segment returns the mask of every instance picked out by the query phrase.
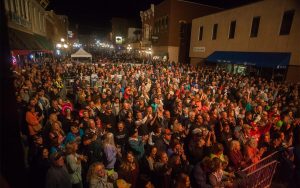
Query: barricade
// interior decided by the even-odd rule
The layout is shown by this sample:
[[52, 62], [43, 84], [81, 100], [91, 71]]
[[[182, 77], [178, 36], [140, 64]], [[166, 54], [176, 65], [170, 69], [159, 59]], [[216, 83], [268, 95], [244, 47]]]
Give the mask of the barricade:
[[267, 156], [262, 159], [256, 163], [253, 164], [247, 167], [242, 170], [243, 173], [248, 174], [271, 162], [278, 159], [279, 152], [277, 151], [274, 152]]
[[278, 163], [275, 159], [274, 161], [268, 163], [261, 166], [248, 174], [244, 177], [238, 181], [238, 186], [236, 187], [251, 188], [263, 188], [270, 187], [272, 182], [273, 177]]
[[[282, 151], [276, 151], [272, 153], [262, 159], [256, 163], [253, 164], [247, 167], [242, 170], [241, 170], [244, 174], [248, 174], [265, 165], [271, 162], [277, 160], [275, 161], [280, 161], [280, 157], [282, 157], [279, 155], [282, 155]], [[292, 153], [293, 147], [290, 147], [284, 150], [288, 153]]]

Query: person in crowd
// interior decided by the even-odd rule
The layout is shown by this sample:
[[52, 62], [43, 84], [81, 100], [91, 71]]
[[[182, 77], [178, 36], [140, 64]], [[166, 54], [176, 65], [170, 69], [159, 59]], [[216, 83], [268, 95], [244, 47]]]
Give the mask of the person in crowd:
[[83, 187], [82, 180], [82, 171], [81, 162], [86, 162], [87, 160], [88, 159], [84, 156], [76, 153], [78, 149], [78, 144], [75, 142], [71, 142], [66, 145], [66, 167], [68, 171], [71, 178], [72, 188], [81, 188]]
[[229, 152], [228, 157], [229, 155], [229, 160], [231, 164], [236, 171], [244, 168], [248, 165], [247, 164], [243, 154], [241, 151], [240, 143], [236, 140], [232, 140], [230, 144]]
[[248, 141], [247, 145], [245, 147], [245, 158], [247, 163], [254, 163], [258, 162], [261, 158], [263, 154], [266, 150], [266, 149], [267, 148], [263, 147], [259, 149], [256, 147], [258, 147], [257, 142], [253, 137], [252, 139]]
[[181, 173], [177, 178], [177, 180], [175, 186], [177, 188], [191, 188], [191, 184], [189, 176], [187, 174]]
[[103, 143], [105, 158], [105, 164], [106, 170], [112, 170], [113, 172], [115, 164], [117, 159], [117, 155], [119, 155], [120, 157], [121, 152], [116, 146], [114, 140], [114, 134], [109, 132], [104, 135], [104, 139]]
[[[211, 168], [211, 172], [209, 176], [209, 182], [212, 186], [213, 187], [233, 187], [233, 185], [232, 181], [230, 181], [229, 177], [226, 177], [224, 170], [223, 172], [223, 168], [222, 161], [218, 158], [216, 157], [212, 159]], [[233, 175], [230, 176], [233, 177]]]
[[128, 143], [130, 149], [135, 155], [138, 159], [141, 159], [143, 156], [145, 152], [144, 143], [141, 137], [141, 136], [138, 135], [138, 131], [137, 129], [134, 129], [130, 130], [129, 136]]
[[41, 122], [42, 121], [44, 117], [42, 116], [38, 116], [34, 106], [28, 106], [28, 111], [26, 113], [26, 121], [28, 125], [29, 135], [32, 136], [33, 136], [39, 133], [41, 130], [42, 129]]
[[212, 188], [212, 185], [210, 185], [208, 179], [208, 175], [211, 171], [211, 164], [212, 162], [210, 158], [209, 157], [205, 157], [203, 160], [198, 162], [193, 169], [192, 174], [192, 187], [196, 187]]
[[70, 126], [70, 132], [68, 132], [66, 136], [65, 141], [66, 144], [70, 142], [74, 142], [74, 141], [79, 144], [81, 144], [82, 138], [84, 135], [83, 129], [79, 128], [79, 124], [75, 122], [73, 122]]
[[124, 179], [126, 182], [130, 183], [132, 188], [135, 188], [137, 183], [139, 172], [140, 171], [138, 162], [137, 162], [135, 157], [133, 153], [132, 152], [128, 152], [125, 158], [120, 166], [120, 168], [118, 172], [118, 175], [120, 179]]
[[72, 185], [71, 178], [65, 165], [63, 155], [58, 152], [54, 152], [56, 153], [52, 153], [50, 157], [51, 165], [51, 166], [48, 171], [46, 176], [46, 180], [45, 187], [48, 188], [54, 188], [52, 187], [61, 188], [72, 188]]
[[110, 175], [109, 176], [105, 169], [105, 167], [102, 163], [98, 162], [97, 162], [90, 165], [87, 175], [87, 179], [89, 186], [89, 188], [112, 188], [114, 187], [114, 183], [118, 177], [119, 176], [115, 173]]
[[168, 156], [166, 152], [162, 152], [158, 155], [159, 157], [157, 158], [159, 158], [157, 162], [155, 163], [154, 163], [155, 181], [155, 187], [168, 188], [171, 186], [171, 176], [172, 168], [169, 166], [168, 161]]

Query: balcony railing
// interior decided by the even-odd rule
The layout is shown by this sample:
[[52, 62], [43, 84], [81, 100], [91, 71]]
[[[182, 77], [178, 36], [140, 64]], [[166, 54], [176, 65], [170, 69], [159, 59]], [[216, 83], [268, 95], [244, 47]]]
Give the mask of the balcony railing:
[[8, 11], [8, 17], [10, 21], [19, 25], [23, 26], [27, 28], [31, 28], [31, 22], [30, 22], [22, 17], [21, 17], [15, 13], [10, 11], [9, 13]]

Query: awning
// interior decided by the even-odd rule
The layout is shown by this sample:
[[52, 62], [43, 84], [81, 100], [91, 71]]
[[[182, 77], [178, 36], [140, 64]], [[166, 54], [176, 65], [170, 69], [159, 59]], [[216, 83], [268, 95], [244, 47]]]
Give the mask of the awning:
[[205, 59], [209, 62], [222, 63], [229, 64], [250, 65], [267, 68], [287, 68], [285, 67], [289, 64], [290, 58], [290, 53], [268, 52], [242, 52], [222, 51], [216, 51], [209, 56]]
[[41, 50], [40, 47], [34, 38], [35, 37], [31, 34], [13, 29], [9, 28], [9, 35], [10, 49], [13, 50]]
[[34, 34], [34, 37], [36, 41], [39, 45], [42, 50], [53, 50], [53, 46], [49, 40], [42, 36]]

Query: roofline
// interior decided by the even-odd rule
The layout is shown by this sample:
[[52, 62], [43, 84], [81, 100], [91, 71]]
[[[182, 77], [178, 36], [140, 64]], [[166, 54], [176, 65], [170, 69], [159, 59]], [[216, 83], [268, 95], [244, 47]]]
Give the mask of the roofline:
[[192, 20], [196, 20], [197, 19], [206, 17], [211, 16], [217, 14], [221, 14], [225, 12], [230, 11], [241, 8], [249, 6], [260, 3], [262, 3], [265, 1], [263, 0], [258, 0], [254, 2], [248, 3], [238, 6], [227, 9], [225, 9], [221, 10], [221, 11], [206, 15], [202, 16], [192, 19]]
[[178, 0], [176, 1], [187, 3], [199, 5], [208, 7], [212, 8], [221, 9], [219, 10], [223, 10], [225, 9], [220, 7], [209, 5], [203, 4], [201, 3], [193, 2], [185, 0]]

